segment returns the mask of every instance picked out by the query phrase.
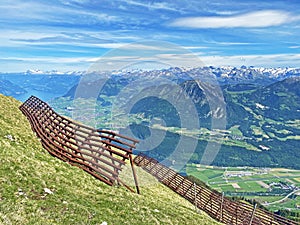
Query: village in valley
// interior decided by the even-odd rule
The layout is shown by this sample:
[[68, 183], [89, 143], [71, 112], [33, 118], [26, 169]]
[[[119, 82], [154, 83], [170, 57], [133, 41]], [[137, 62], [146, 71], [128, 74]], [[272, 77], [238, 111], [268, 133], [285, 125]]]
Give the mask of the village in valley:
[[254, 199], [262, 205], [266, 207], [294, 211], [300, 210], [300, 171], [296, 170], [281, 168], [271, 168], [245, 167], [228, 167], [206, 166], [195, 164], [189, 164], [186, 169], [187, 170], [187, 174], [192, 175], [204, 181], [208, 186], [225, 194], [225, 196], [238, 197], [242, 197], [246, 199]]

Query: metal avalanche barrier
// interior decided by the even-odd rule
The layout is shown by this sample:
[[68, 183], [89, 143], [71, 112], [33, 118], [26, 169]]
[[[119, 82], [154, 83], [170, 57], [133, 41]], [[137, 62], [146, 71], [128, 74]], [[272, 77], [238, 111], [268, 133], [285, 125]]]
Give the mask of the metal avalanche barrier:
[[128, 159], [131, 165], [137, 193], [139, 193], [139, 189], [132, 156], [132, 151], [136, 148], [137, 140], [127, 137], [111, 131], [94, 129], [59, 115], [46, 103], [33, 95], [20, 106], [20, 109], [28, 119], [33, 130], [40, 139], [43, 146], [50, 154], [72, 165], [79, 167], [100, 180], [111, 186], [117, 182], [123, 185], [128, 189], [133, 192], [135, 191], [127, 185], [119, 178], [119, 174]]
[[223, 223], [233, 225], [296, 225], [300, 223], [290, 220], [286, 218], [243, 202], [234, 201], [226, 197], [220, 193], [203, 186], [197, 185], [185, 177], [171, 169], [159, 163], [158, 161], [143, 154], [139, 154], [134, 160], [135, 164], [143, 169], [158, 179], [162, 183], [192, 203], [198, 208], [208, 214], [213, 218]]

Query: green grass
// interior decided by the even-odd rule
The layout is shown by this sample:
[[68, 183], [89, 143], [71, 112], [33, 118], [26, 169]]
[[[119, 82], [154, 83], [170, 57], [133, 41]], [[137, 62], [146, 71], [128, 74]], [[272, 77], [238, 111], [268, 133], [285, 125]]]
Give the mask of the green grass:
[[203, 181], [204, 182], [211, 181], [209, 182], [218, 181], [222, 181], [223, 170], [212, 169], [208, 169], [198, 168], [194, 165], [192, 164], [188, 164], [186, 170], [187, 174], [191, 175]]
[[266, 190], [266, 189], [261, 187], [259, 184], [254, 181], [248, 181], [244, 182], [240, 182], [238, 183], [241, 188], [242, 189], [238, 191], [248, 191], [255, 190], [255, 192], [265, 192]]
[[221, 184], [223, 185], [218, 185], [218, 189], [221, 189], [221, 191], [226, 192], [234, 192], [237, 190], [230, 184]]
[[[219, 224], [204, 213], [197, 213], [193, 205], [158, 182], [154, 178], [137, 168], [141, 189], [141, 195], [129, 192], [125, 187], [115, 186], [111, 187], [101, 182], [80, 169], [72, 166], [51, 156], [43, 148], [33, 133], [27, 120], [17, 108], [21, 103], [12, 98], [5, 97], [0, 94], [0, 220], [0, 224], [100, 224], [105, 221], [109, 224], [207, 224]], [[131, 183], [130, 168], [125, 168], [122, 178]], [[54, 194], [46, 194], [45, 188], [50, 189]]]
[[254, 135], [261, 136], [265, 138], [269, 138], [269, 136], [265, 133], [263, 129], [254, 125], [251, 125], [250, 127], [252, 130], [254, 134]]
[[230, 130], [232, 135], [241, 136], [243, 136], [243, 134], [240, 130], [240, 128], [239, 130], [240, 125], [236, 125], [232, 126], [229, 130]]

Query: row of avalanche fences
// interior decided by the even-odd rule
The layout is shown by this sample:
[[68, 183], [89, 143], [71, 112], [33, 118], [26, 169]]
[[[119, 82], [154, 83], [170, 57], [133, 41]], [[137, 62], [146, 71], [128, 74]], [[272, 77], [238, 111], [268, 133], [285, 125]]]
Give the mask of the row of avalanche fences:
[[156, 160], [144, 154], [140, 154], [133, 159], [133, 151], [139, 141], [112, 131], [98, 130], [84, 125], [59, 115], [46, 103], [33, 95], [20, 106], [20, 109], [29, 120], [33, 130], [40, 139], [43, 146], [49, 153], [58, 158], [82, 169], [108, 185], [121, 184], [131, 191], [135, 192], [132, 188], [125, 184], [119, 177], [120, 172], [128, 159], [131, 166], [136, 188], [136, 192], [140, 194], [136, 173], [134, 167], [134, 163], [155, 177], [162, 183], [195, 205], [196, 207], [205, 212], [218, 221], [226, 224], [239, 225], [296, 225], [300, 223], [288, 219], [246, 203], [232, 200], [219, 193], [204, 186], [198, 185], [166, 166], [160, 163]]

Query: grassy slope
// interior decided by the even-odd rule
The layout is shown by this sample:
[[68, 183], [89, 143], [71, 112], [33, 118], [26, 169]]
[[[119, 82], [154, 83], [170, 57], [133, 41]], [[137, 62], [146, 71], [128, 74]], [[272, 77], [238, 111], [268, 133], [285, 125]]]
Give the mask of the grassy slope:
[[[196, 212], [194, 206], [159, 183], [149, 181], [154, 179], [138, 168], [138, 174], [140, 178], [140, 182], [144, 184], [141, 188], [142, 195], [131, 193], [123, 187], [110, 187], [99, 181], [78, 168], [69, 165], [51, 156], [43, 148], [31, 130], [27, 120], [18, 109], [20, 103], [14, 99], [0, 95], [0, 224], [101, 224], [104, 220], [109, 224], [208, 224], [218, 224], [205, 214]], [[46, 194], [44, 188], [50, 189], [54, 194]], [[7, 135], [12, 135], [12, 141]]]

